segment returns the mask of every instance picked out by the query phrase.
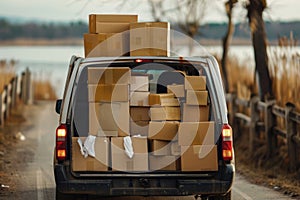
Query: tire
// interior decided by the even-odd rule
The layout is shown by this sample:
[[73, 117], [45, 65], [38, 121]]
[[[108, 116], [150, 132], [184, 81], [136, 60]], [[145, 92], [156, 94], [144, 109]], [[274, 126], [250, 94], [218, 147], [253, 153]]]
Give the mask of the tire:
[[212, 196], [208, 197], [208, 200], [231, 200], [231, 191], [229, 191], [226, 195], [222, 196], [221, 195], [219, 196]]

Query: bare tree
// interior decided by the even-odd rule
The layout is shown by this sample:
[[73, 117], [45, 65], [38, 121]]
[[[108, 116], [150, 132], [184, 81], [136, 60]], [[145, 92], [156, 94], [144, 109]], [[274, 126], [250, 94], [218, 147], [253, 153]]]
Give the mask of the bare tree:
[[256, 73], [258, 76], [258, 82], [260, 97], [263, 101], [273, 97], [272, 84], [272, 80], [271, 80], [268, 68], [268, 59], [266, 47], [266, 36], [264, 23], [262, 15], [264, 10], [267, 6], [266, 0], [251, 0], [246, 4], [246, 8], [248, 12], [247, 16], [248, 18], [252, 37], [252, 41], [254, 49], [255, 61], [256, 64], [255, 69]]
[[223, 39], [223, 51], [221, 63], [222, 71], [224, 80], [225, 90], [227, 93], [229, 90], [229, 86], [227, 72], [227, 57], [229, 49], [229, 46], [231, 42], [233, 33], [234, 33], [234, 26], [232, 20], [232, 12], [234, 5], [235, 4], [239, 1], [237, 0], [228, 0], [225, 4], [226, 13], [228, 18], [228, 23], [227, 30], [226, 34]]

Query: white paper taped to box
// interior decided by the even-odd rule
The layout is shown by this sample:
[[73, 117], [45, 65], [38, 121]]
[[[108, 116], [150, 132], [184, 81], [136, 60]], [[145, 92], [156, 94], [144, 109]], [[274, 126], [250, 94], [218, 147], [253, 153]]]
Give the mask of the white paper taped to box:
[[132, 141], [130, 136], [127, 136], [123, 138], [124, 142], [124, 146], [126, 155], [130, 158], [133, 158], [134, 153], [133, 150]]
[[78, 138], [77, 143], [79, 144], [81, 153], [85, 158], [89, 156], [88, 155], [92, 157], [95, 157], [95, 152], [94, 148], [96, 136], [89, 135], [86, 139], [84, 143], [84, 145], [82, 142], [80, 138]]

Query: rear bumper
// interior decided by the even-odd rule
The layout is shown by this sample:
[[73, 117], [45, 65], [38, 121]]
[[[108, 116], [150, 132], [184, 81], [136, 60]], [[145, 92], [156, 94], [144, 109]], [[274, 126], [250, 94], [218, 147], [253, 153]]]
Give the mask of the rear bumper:
[[220, 171], [214, 175], [200, 176], [197, 177], [193, 176], [181, 176], [179, 177], [173, 174], [160, 176], [136, 176], [130, 177], [127, 173], [127, 176], [116, 176], [111, 177], [107, 176], [99, 178], [74, 178], [76, 177], [68, 178], [71, 174], [69, 174], [63, 165], [55, 165], [54, 172], [55, 170], [56, 189], [62, 193], [77, 194], [87, 194], [105, 196], [172, 196], [195, 195], [225, 194], [230, 191], [234, 177], [234, 165], [227, 165]]

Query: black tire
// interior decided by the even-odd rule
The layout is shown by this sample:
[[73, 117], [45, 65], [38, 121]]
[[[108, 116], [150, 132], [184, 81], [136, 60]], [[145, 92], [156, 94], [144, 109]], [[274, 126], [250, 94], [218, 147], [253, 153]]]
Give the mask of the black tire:
[[222, 196], [221, 195], [219, 196], [212, 196], [208, 197], [208, 200], [231, 200], [231, 191], [229, 191], [226, 195]]

